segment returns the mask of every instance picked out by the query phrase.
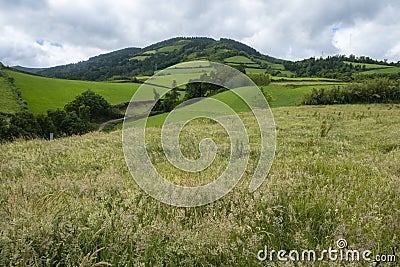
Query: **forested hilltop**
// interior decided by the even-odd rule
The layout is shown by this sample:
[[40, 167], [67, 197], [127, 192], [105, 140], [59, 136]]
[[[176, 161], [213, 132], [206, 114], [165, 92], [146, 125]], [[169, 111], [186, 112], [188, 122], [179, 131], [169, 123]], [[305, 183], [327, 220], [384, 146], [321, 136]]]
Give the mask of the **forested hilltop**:
[[90, 58], [89, 60], [77, 63], [54, 67], [38, 71], [37, 73], [41, 75], [52, 77], [68, 79], [100, 81], [110, 79], [117, 76], [124, 78], [140, 75], [151, 75], [156, 71], [184, 61], [203, 59], [219, 62], [224, 62], [225, 59], [236, 56], [242, 56], [256, 61], [258, 67], [261, 63], [266, 68], [267, 64], [278, 63], [282, 63], [285, 61], [268, 56], [263, 55], [254, 49], [246, 45], [236, 41], [228, 39], [215, 40], [211, 38], [203, 37], [194, 37], [190, 38], [182, 37], [172, 38], [143, 48], [128, 48]]

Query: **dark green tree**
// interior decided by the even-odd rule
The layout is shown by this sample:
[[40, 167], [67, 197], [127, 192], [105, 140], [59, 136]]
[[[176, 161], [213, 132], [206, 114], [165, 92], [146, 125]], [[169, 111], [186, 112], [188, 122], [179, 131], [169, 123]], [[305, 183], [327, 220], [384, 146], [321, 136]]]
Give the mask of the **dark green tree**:
[[45, 139], [49, 139], [51, 133], [55, 134], [56, 132], [56, 128], [53, 122], [50, 117], [42, 114], [39, 114], [36, 119], [38, 124], [39, 124], [41, 130], [40, 133], [40, 137], [44, 138]]
[[64, 108], [67, 113], [71, 112], [75, 112], [77, 116], [78, 116], [84, 120], [89, 120], [92, 122], [97, 122], [116, 117], [116, 113], [113, 112], [112, 107], [102, 96], [90, 90], [87, 90], [80, 95], [76, 97], [73, 101], [67, 104]]

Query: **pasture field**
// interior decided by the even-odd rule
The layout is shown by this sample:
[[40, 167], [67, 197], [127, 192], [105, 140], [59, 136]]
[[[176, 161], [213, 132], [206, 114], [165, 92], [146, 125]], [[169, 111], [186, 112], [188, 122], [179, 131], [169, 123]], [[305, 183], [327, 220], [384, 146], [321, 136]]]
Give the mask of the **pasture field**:
[[254, 68], [245, 68], [245, 70], [247, 74], [256, 73], [256, 74], [261, 73], [265, 73], [266, 71], [266, 69]]
[[352, 64], [354, 66], [366, 66], [364, 67], [368, 70], [369, 69], [380, 69], [393, 68], [393, 66], [382, 65], [378, 64], [361, 63], [345, 61], [343, 62], [347, 64]]
[[302, 81], [307, 82], [311, 81], [330, 82], [336, 82], [339, 80], [329, 78], [311, 77], [295, 77], [293, 78], [289, 77], [285, 77], [271, 76], [271, 81], [281, 82], [292, 81]]
[[268, 64], [269, 67], [271, 67], [271, 69], [284, 71], [285, 69], [284, 65], [282, 64], [272, 63], [265, 61], [264, 62]]
[[319, 82], [314, 83], [310, 82], [301, 82], [299, 83], [291, 82], [289, 83], [271, 83], [270, 85], [262, 87], [268, 92], [272, 95], [273, 101], [271, 104], [272, 107], [295, 106], [300, 105], [303, 99], [304, 95], [312, 91], [312, 89], [329, 88], [335, 87], [339, 85], [343, 85], [343, 83], [338, 84], [334, 83], [325, 82], [327, 83]]
[[[380, 254], [400, 256], [400, 189], [399, 185], [400, 169], [400, 105], [339, 105], [324, 106], [281, 107], [273, 109], [277, 130], [277, 144], [274, 162], [267, 178], [255, 193], [249, 193], [247, 188], [259, 153], [259, 139], [254, 120], [247, 112], [241, 116], [249, 125], [248, 131], [251, 145], [249, 164], [242, 180], [233, 191], [220, 200], [208, 205], [194, 208], [177, 208], [163, 204], [146, 195], [136, 184], [127, 169], [122, 150], [121, 131], [109, 133], [96, 133], [48, 141], [41, 140], [23, 141], [0, 145], [0, 230], [0, 265], [34, 265], [98, 266], [102, 265], [125, 266], [282, 266], [282, 262], [259, 262], [257, 252], [265, 248], [279, 250], [295, 250], [314, 249], [319, 252], [330, 247], [335, 249], [337, 239], [345, 238], [350, 249], [371, 250], [372, 256]], [[185, 154], [198, 155], [197, 143], [192, 140], [193, 133], [205, 134], [215, 140], [222, 153], [205, 173], [218, 174], [222, 171], [230, 144], [219, 124], [196, 121], [185, 127], [182, 138], [192, 144], [185, 147]], [[148, 128], [149, 140], [148, 152], [156, 168], [172, 180], [188, 183], [213, 177], [203, 177], [197, 173], [183, 175], [168, 164], [162, 152], [159, 128]], [[338, 262], [329, 262], [326, 256], [320, 266], [338, 266]], [[358, 266], [369, 266], [364, 261], [339, 264]], [[300, 262], [299, 266], [314, 266], [317, 262]], [[394, 262], [383, 266], [397, 266]]]
[[160, 53], [165, 53], [172, 52], [176, 50], [180, 49], [186, 44], [176, 44], [178, 45], [165, 46], [161, 48], [160, 48], [156, 51]]
[[371, 64], [358, 63], [348, 62], [345, 61], [344, 63], [349, 64], [351, 63], [352, 64], [355, 66], [365, 66], [365, 71], [360, 72], [360, 74], [367, 74], [365, 75], [374, 74], [389, 74], [400, 73], [400, 67], [388, 66], [387, 65]]
[[228, 63], [247, 64], [252, 64], [256, 63], [254, 62], [250, 59], [244, 56], [231, 56], [233, 57], [225, 58], [224, 61]]
[[158, 52], [155, 50], [150, 50], [142, 53], [145, 55], [150, 55], [155, 54]]
[[142, 61], [148, 58], [150, 56], [144, 55], [138, 55], [140, 56], [136, 56], [129, 59], [130, 60], [135, 60]]
[[50, 109], [54, 110], [58, 108], [63, 108], [65, 104], [73, 100], [76, 96], [89, 89], [101, 95], [112, 104], [116, 104], [129, 101], [134, 93], [140, 85], [135, 83], [122, 83], [100, 82], [93, 82], [48, 78], [30, 75], [11, 71], [7, 71], [8, 75], [15, 79], [15, 84], [21, 91], [23, 99], [27, 101], [28, 105], [28, 110], [36, 114], [44, 113]]
[[379, 69], [369, 70], [361, 72], [360, 74], [389, 74], [400, 73], [400, 67], [388, 67], [390, 68], [385, 68]]

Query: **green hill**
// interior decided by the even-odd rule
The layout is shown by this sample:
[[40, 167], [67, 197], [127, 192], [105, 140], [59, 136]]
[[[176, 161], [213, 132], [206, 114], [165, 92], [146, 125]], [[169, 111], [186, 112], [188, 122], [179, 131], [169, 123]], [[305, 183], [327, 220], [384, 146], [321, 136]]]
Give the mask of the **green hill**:
[[21, 91], [22, 98], [28, 103], [28, 110], [35, 114], [44, 113], [48, 110], [51, 109], [63, 108], [65, 104], [73, 100], [76, 96], [89, 89], [101, 95], [112, 104], [118, 104], [124, 102], [128, 102], [140, 84], [134, 83], [122, 83], [100, 82], [96, 82], [68, 80], [49, 78], [31, 75], [8, 70], [6, 73], [15, 80], [15, 84]]
[[39, 74], [52, 77], [68, 79], [87, 80], [108, 80], [115, 76], [126, 77], [131, 77], [139, 75], [151, 75], [156, 71], [181, 62], [203, 59], [222, 63], [227, 59], [237, 56], [245, 58], [250, 62], [254, 62], [254, 67], [262, 68], [265, 73], [268, 64], [282, 64], [284, 60], [274, 58], [260, 53], [253, 48], [239, 42], [233, 40], [221, 38], [220, 40], [215, 40], [211, 38], [201, 37], [186, 38], [184, 37], [177, 37], [154, 44], [144, 48], [128, 48], [95, 57], [83, 62], [45, 69], [37, 72]]

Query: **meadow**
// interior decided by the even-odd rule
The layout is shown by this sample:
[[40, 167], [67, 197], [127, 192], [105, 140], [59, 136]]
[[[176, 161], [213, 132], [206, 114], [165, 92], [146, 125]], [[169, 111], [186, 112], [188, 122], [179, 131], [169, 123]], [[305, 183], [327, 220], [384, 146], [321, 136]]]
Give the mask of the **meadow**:
[[363, 74], [395, 74], [400, 72], [400, 67], [390, 67], [388, 68], [382, 68], [380, 69], [368, 70], [360, 73]]
[[[383, 105], [306, 106], [273, 108], [277, 131], [276, 156], [268, 177], [255, 193], [250, 194], [247, 188], [259, 151], [257, 132], [251, 115], [245, 112], [240, 116], [248, 123], [251, 148], [248, 167], [240, 184], [225, 197], [211, 204], [195, 208], [177, 208], [163, 204], [146, 195], [136, 184], [127, 169], [121, 145], [121, 131], [109, 133], [96, 133], [48, 141], [41, 140], [23, 141], [0, 145], [0, 230], [0, 265], [8, 265], [123, 266], [281, 266], [278, 262], [259, 262], [257, 252], [267, 246], [271, 249], [315, 249], [319, 251], [331, 247], [336, 248], [336, 239], [345, 238], [350, 249], [371, 250], [374, 254], [396, 254], [398, 259], [400, 251], [400, 189], [399, 185], [400, 169], [400, 105]], [[148, 152], [156, 167], [164, 174], [170, 173], [170, 180], [186, 183], [203, 177], [199, 174], [183, 175], [167, 164], [159, 142], [160, 128], [148, 128], [149, 140]], [[220, 173], [229, 143], [219, 125], [205, 121], [197, 121], [187, 126], [181, 138], [185, 139], [202, 129], [215, 140], [222, 152], [222, 157], [217, 157], [205, 174]], [[339, 266], [369, 266], [363, 262], [342, 263], [325, 261], [297, 263], [301, 266]], [[198, 154], [197, 146], [189, 143], [185, 148], [187, 153]], [[397, 266], [393, 263], [384, 266]]]
[[301, 82], [297, 83], [293, 82], [287, 83], [272, 83], [268, 86], [262, 87], [272, 96], [273, 100], [270, 107], [296, 106], [301, 105], [304, 95], [310, 92], [314, 89], [329, 88], [335, 87], [339, 85], [346, 85], [343, 83], [334, 83], [328, 82], [318, 81], [316, 82]]
[[384, 65], [376, 64], [365, 63], [361, 63], [345, 61], [343, 62], [347, 64], [352, 64], [354, 66], [365, 66], [365, 69], [369, 70], [372, 69], [382, 69], [393, 68], [393, 66]]
[[400, 72], [400, 67], [390, 66], [386, 65], [374, 64], [362, 63], [358, 63], [345, 61], [343, 62], [347, 64], [351, 64], [354, 66], [365, 66], [365, 71], [361, 71], [360, 74], [370, 75], [379, 74], [395, 74]]

